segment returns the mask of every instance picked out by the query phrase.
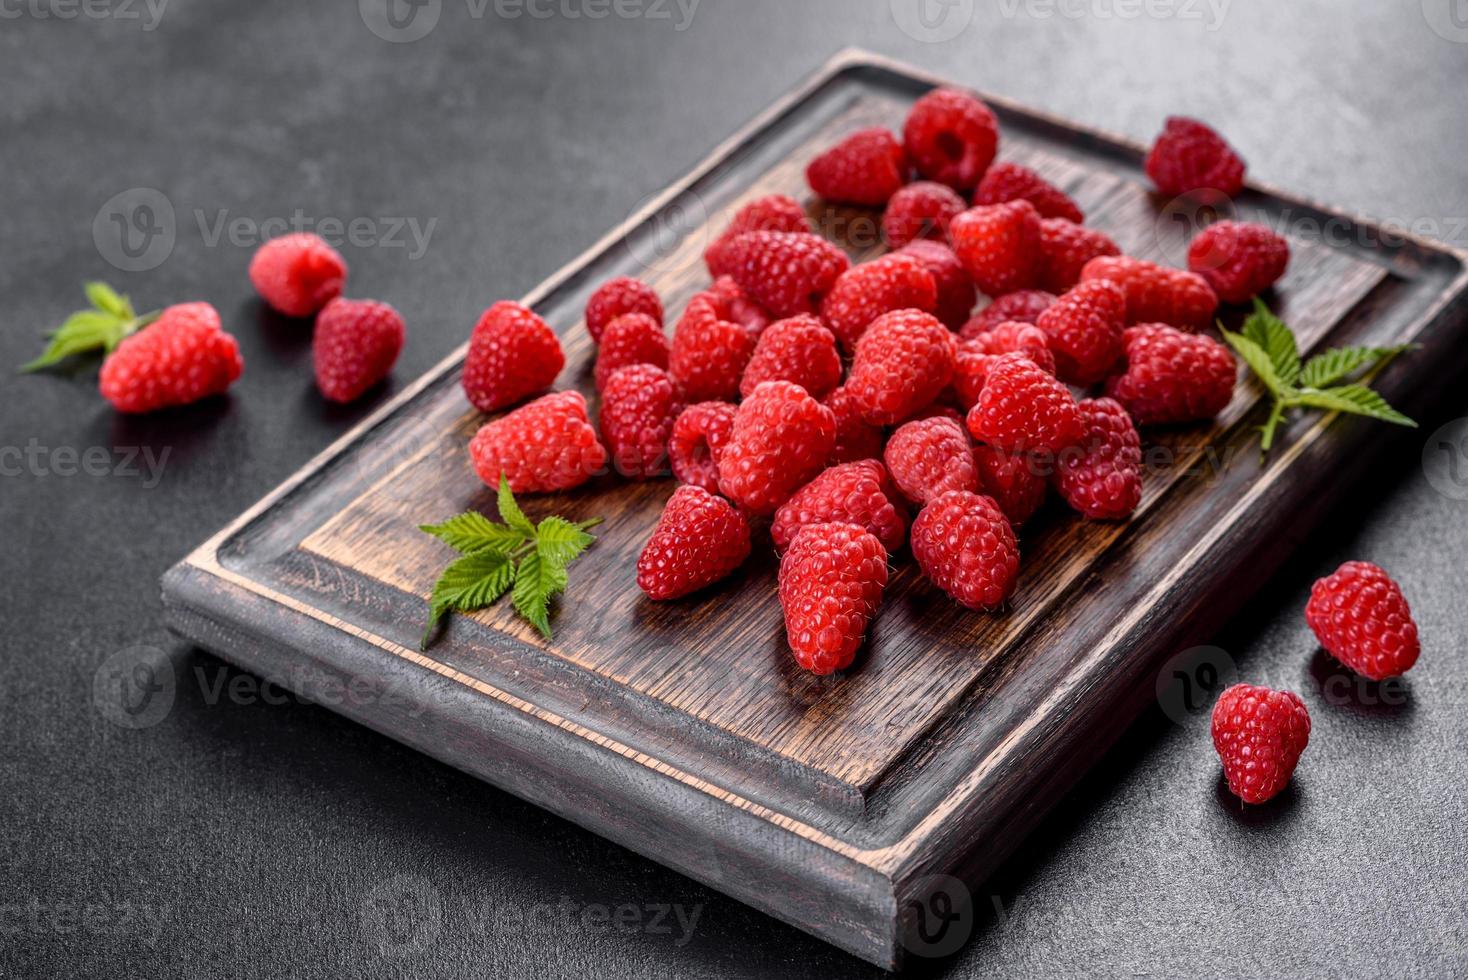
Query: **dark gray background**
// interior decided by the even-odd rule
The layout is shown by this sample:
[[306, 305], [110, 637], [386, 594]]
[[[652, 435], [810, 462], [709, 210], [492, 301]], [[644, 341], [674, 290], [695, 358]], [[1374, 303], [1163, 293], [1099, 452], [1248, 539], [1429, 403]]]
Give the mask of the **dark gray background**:
[[[307, 329], [261, 312], [245, 277], [255, 227], [270, 217], [367, 218], [385, 236], [392, 218], [436, 221], [423, 255], [389, 244], [346, 246], [353, 294], [385, 298], [406, 314], [410, 339], [392, 381], [399, 388], [458, 344], [489, 301], [524, 293], [843, 45], [860, 44], [1012, 98], [1146, 140], [1170, 111], [1212, 120], [1247, 156], [1253, 176], [1468, 246], [1468, 10], [1457, 0], [1339, 2], [1040, 0], [934, 6], [928, 28], [914, 28], [902, 3], [742, 3], [702, 0], [690, 19], [605, 16], [595, 0], [555, 0], [536, 8], [442, 0], [435, 29], [415, 43], [391, 43], [371, 33], [355, 3], [180, 1], [99, 11], [57, 0], [9, 0], [0, 7], [1, 362], [0, 449], [36, 448], [0, 476], [3, 672], [0, 676], [0, 976], [873, 976], [877, 971], [735, 902], [309, 704], [263, 702], [252, 679], [171, 640], [160, 624], [157, 578], [171, 563], [307, 460], [387, 394], [346, 409], [325, 407], [311, 385]], [[1468, 973], [1464, 606], [1468, 506], [1463, 453], [1428, 435], [1468, 411], [1462, 395], [1413, 432], [1217, 641], [1244, 678], [1302, 692], [1316, 727], [1291, 792], [1245, 816], [1219, 785], [1205, 717], [1151, 712], [993, 881], [979, 889], [976, 940], [937, 972], [955, 975]], [[9, 371], [39, 351], [39, 332], [77, 307], [84, 279], [107, 278], [148, 308], [196, 298], [213, 302], [241, 343], [248, 368], [230, 398], [157, 418], [119, 418], [96, 396], [93, 371], [21, 379]], [[1402, 581], [1426, 641], [1422, 662], [1402, 688], [1354, 687], [1318, 655], [1301, 615], [1310, 582], [1348, 557], [1378, 560]], [[113, 723], [93, 679], [110, 658], [142, 645], [178, 670], [172, 709], [137, 731]], [[155, 269], [119, 272], [116, 240], [92, 232], [110, 197], [136, 187], [160, 190], [174, 210], [174, 246]], [[160, 482], [128, 471], [126, 446], [167, 453]], [[658, 904], [698, 913], [691, 938], [655, 927]], [[94, 446], [107, 474], [70, 474], [69, 456]], [[214, 239], [221, 214], [247, 223]]]

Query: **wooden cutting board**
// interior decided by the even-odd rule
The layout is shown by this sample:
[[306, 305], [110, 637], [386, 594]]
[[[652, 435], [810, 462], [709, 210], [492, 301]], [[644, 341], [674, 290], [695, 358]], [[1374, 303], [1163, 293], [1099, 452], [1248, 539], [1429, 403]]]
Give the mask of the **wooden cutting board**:
[[[505, 602], [470, 616], [457, 616], [426, 654], [416, 650], [431, 585], [452, 554], [415, 527], [473, 507], [494, 516], [493, 494], [472, 473], [464, 447], [484, 418], [468, 406], [458, 384], [463, 347], [168, 572], [162, 584], [171, 627], [208, 650], [886, 967], [953, 949], [967, 932], [965, 883], [977, 884], [1153, 696], [1160, 667], [1235, 611], [1377, 447], [1403, 431], [1353, 419], [1305, 415], [1284, 431], [1266, 465], [1255, 448], [1260, 392], [1246, 377], [1216, 423], [1148, 433], [1144, 501], [1127, 524], [1090, 523], [1052, 507], [1023, 529], [1021, 577], [1009, 608], [988, 615], [962, 609], [925, 583], [904, 551], [867, 645], [851, 671], [820, 679], [797, 669], [785, 646], [769, 541], [731, 581], [684, 602], [650, 603], [635, 586], [635, 560], [674, 484], [603, 478], [568, 494], [524, 499], [530, 516], [605, 517], [597, 543], [571, 570], [573, 601], [553, 613], [555, 640], [546, 644]], [[742, 201], [776, 191], [807, 201], [817, 225], [858, 259], [880, 251], [879, 212], [812, 201], [802, 175], [807, 160], [849, 130], [875, 124], [899, 130], [908, 105], [938, 79], [860, 52], [845, 53], [730, 139], [692, 172], [525, 298], [561, 333], [569, 361], [561, 382], [591, 395], [592, 346], [579, 318], [590, 291], [613, 274], [638, 275], [659, 290], [672, 319], [707, 280], [700, 253]], [[1463, 342], [1464, 255], [1253, 184], [1235, 202], [1236, 217], [1263, 221], [1292, 235], [1293, 261], [1270, 301], [1307, 345], [1417, 342], [1425, 348], [1388, 366], [1376, 387], [1409, 412], [1433, 396], [1435, 368]], [[1060, 186], [1128, 253], [1179, 265], [1198, 216], [1152, 194], [1140, 170], [1143, 147], [985, 95], [1002, 123], [1001, 157], [1029, 164]]]

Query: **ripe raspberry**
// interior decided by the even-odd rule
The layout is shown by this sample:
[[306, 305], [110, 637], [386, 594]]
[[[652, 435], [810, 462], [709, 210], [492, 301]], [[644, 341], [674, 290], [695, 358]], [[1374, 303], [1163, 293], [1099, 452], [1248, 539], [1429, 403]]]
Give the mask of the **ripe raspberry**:
[[1142, 496], [1140, 439], [1131, 419], [1121, 405], [1109, 398], [1082, 400], [1078, 406], [1084, 432], [1078, 444], [1060, 452], [1056, 458], [1054, 479], [1057, 491], [1071, 508], [1090, 519], [1109, 520], [1126, 518], [1134, 511]]
[[102, 364], [98, 390], [119, 412], [138, 413], [188, 404], [226, 391], [244, 369], [236, 340], [222, 329], [218, 313], [209, 303], [197, 302], [168, 306], [154, 322], [124, 339]]
[[823, 398], [841, 382], [842, 367], [834, 336], [815, 316], [803, 314], [774, 322], [759, 337], [754, 353], [745, 369], [739, 388], [741, 396], [747, 397], [759, 383], [770, 380], [786, 380], [798, 384], [814, 397]]
[[683, 483], [700, 487], [711, 492], [718, 492], [718, 462], [732, 429], [737, 406], [723, 401], [706, 401], [689, 406], [678, 416], [669, 440], [668, 450], [674, 475]]
[[1057, 298], [1054, 294], [1041, 290], [1020, 290], [999, 296], [963, 324], [959, 335], [964, 339], [970, 339], [991, 329], [1006, 321], [1015, 321], [1035, 324], [1038, 318]]
[[926, 505], [912, 524], [909, 538], [913, 555], [924, 574], [937, 586], [966, 608], [979, 610], [993, 609], [1003, 604], [1010, 595], [1017, 576], [1020, 555], [1016, 538], [1008, 520], [992, 498], [964, 490], [955, 490], [940, 495]]
[[1189, 269], [1203, 277], [1225, 303], [1243, 303], [1272, 286], [1285, 273], [1290, 253], [1287, 240], [1263, 225], [1220, 220], [1205, 229], [1191, 242], [1188, 253]]
[[1126, 308], [1125, 293], [1117, 286], [1108, 280], [1090, 280], [1079, 284], [1058, 298], [1038, 319], [1037, 327], [1045, 333], [1055, 357], [1057, 376], [1063, 381], [1080, 386], [1089, 386], [1101, 380], [1115, 367], [1123, 352], [1123, 320]]
[[989, 108], [972, 93], [960, 89], [943, 87], [933, 89], [917, 100], [906, 119], [903, 132], [904, 144], [908, 157], [922, 176], [964, 192], [976, 186], [994, 159], [999, 137], [997, 121]]
[[469, 444], [469, 454], [476, 472], [486, 485], [497, 488], [502, 472], [515, 493], [550, 492], [575, 488], [603, 470], [608, 457], [587, 417], [585, 398], [579, 392], [569, 391], [546, 395], [482, 426]]
[[600, 343], [606, 327], [617, 318], [630, 313], [645, 314], [661, 328], [664, 313], [661, 301], [657, 294], [650, 286], [635, 278], [620, 276], [606, 281], [590, 296], [585, 309], [585, 325], [594, 342]]
[[967, 205], [962, 196], [945, 184], [929, 181], [918, 181], [901, 188], [892, 195], [882, 216], [882, 229], [889, 248], [897, 249], [915, 240], [934, 240], [945, 243], [948, 225], [952, 218], [966, 209]]
[[756, 337], [738, 324], [721, 319], [718, 315], [716, 302], [704, 292], [691, 299], [675, 328], [669, 359], [669, 367], [688, 401], [731, 400], [738, 394], [740, 378], [756, 346]]
[[974, 207], [955, 217], [949, 227], [949, 238], [954, 251], [980, 291], [992, 297], [1038, 285], [1040, 268], [1042, 223], [1039, 215], [1028, 201], [1021, 200], [1002, 204]]
[[746, 560], [751, 551], [750, 529], [746, 520], [729, 502], [697, 486], [680, 486], [670, 497], [651, 536], [639, 556], [637, 564], [637, 583], [644, 593], [653, 600], [670, 600], [698, 591], [726, 577]]
[[728, 273], [745, 293], [777, 318], [816, 311], [825, 295], [849, 265], [848, 257], [840, 248], [825, 239], [811, 233], [756, 231], [741, 235], [729, 244], [725, 253], [729, 267]]
[[1122, 253], [1112, 239], [1100, 231], [1058, 218], [1048, 218], [1041, 221], [1040, 266], [1039, 281], [1043, 289], [1058, 294], [1077, 284], [1086, 263], [1097, 256], [1114, 256]]
[[980, 491], [994, 500], [1016, 531], [1041, 507], [1046, 495], [1047, 481], [1037, 465], [1026, 454], [1006, 452], [980, 443], [974, 447], [974, 459], [979, 479]]
[[901, 247], [896, 254], [908, 255], [918, 260], [933, 275], [936, 288], [936, 303], [932, 311], [937, 318], [951, 329], [955, 329], [966, 320], [975, 303], [977, 292], [971, 278], [948, 246], [939, 242], [920, 239]]
[[976, 337], [971, 340], [959, 340], [956, 347], [955, 366], [950, 389], [953, 400], [966, 411], [971, 410], [976, 403], [987, 379], [988, 373], [998, 355], [988, 353]]
[[953, 334], [930, 314], [914, 309], [901, 309], [884, 314], [873, 321], [857, 343], [852, 366], [846, 385], [864, 419], [871, 424], [884, 425], [900, 422], [934, 401], [952, 379], [957, 345]]
[[849, 388], [842, 386], [832, 391], [823, 402], [832, 412], [835, 420], [836, 432], [835, 442], [828, 463], [832, 466], [847, 462], [880, 457], [883, 444], [883, 432], [881, 427], [870, 424], [863, 418]]
[[521, 303], [501, 300], [488, 308], [477, 323], [472, 333], [462, 372], [462, 384], [469, 401], [481, 411], [492, 412], [512, 404], [551, 385], [564, 365], [564, 356], [558, 338], [542, 318]]
[[821, 303], [821, 317], [847, 351], [853, 350], [867, 327], [881, 315], [898, 309], [916, 309], [931, 313], [937, 300], [935, 279], [920, 260], [910, 255], [889, 253], [871, 261], [850, 268], [839, 277]]
[[868, 623], [875, 616], [888, 580], [887, 553], [876, 536], [850, 523], [820, 523], [803, 526], [794, 538], [780, 563], [778, 585], [789, 645], [798, 664], [819, 676], [849, 667], [861, 645]]
[[881, 127], [873, 127], [854, 132], [812, 160], [806, 170], [807, 182], [814, 192], [829, 201], [861, 205], [877, 206], [885, 204], [906, 181], [908, 170], [904, 149], [890, 131]]
[[804, 208], [792, 198], [785, 195], [773, 194], [752, 200], [737, 210], [720, 236], [705, 249], [704, 259], [711, 276], [718, 278], [733, 271], [728, 256], [729, 245], [740, 235], [753, 231], [812, 232], [812, 226]]
[[666, 369], [668, 365], [669, 346], [661, 324], [651, 316], [643, 313], [628, 313], [615, 318], [606, 325], [601, 335], [594, 370], [594, 382], [597, 392], [602, 392], [613, 373], [623, 367], [639, 363], [645, 363]]
[[756, 515], [769, 515], [825, 466], [835, 441], [835, 420], [831, 411], [797, 385], [784, 381], [769, 381], [758, 386], [738, 408], [732, 430], [718, 460], [721, 492]]
[[1201, 190], [1217, 190], [1232, 199], [1242, 188], [1245, 169], [1245, 163], [1214, 130], [1199, 121], [1184, 117], [1168, 117], [1145, 162], [1145, 170], [1161, 194], [1174, 197]]
[[1087, 262], [1082, 271], [1081, 281], [1100, 278], [1109, 279], [1121, 287], [1126, 297], [1126, 324], [1161, 322], [1186, 330], [1202, 330], [1209, 324], [1218, 305], [1218, 297], [1202, 277], [1192, 272], [1161, 266], [1151, 262], [1126, 256], [1102, 256]]
[[1420, 652], [1418, 631], [1402, 591], [1383, 569], [1369, 562], [1347, 561], [1332, 574], [1315, 582], [1306, 609], [1307, 622], [1322, 646], [1335, 658], [1360, 675], [1377, 681], [1404, 673], [1416, 663]]
[[983, 389], [967, 418], [968, 429], [975, 439], [1001, 449], [1016, 452], [1054, 453], [1078, 442], [1082, 434], [1080, 414], [1071, 391], [1022, 353], [1016, 352], [999, 356], [990, 367]]
[[341, 403], [352, 402], [388, 375], [404, 344], [405, 327], [401, 316], [390, 305], [374, 301], [349, 300], [339, 297], [328, 302], [317, 316], [312, 341], [314, 372], [318, 388], [326, 399]]
[[1018, 321], [1006, 321], [971, 339], [959, 341], [952, 388], [955, 399], [966, 411], [975, 404], [983, 387], [989, 368], [998, 356], [1017, 351], [1023, 353], [1049, 373], [1054, 374], [1056, 370], [1056, 359], [1050, 349], [1047, 335], [1036, 326]]
[[1229, 789], [1245, 803], [1263, 803], [1278, 794], [1287, 785], [1308, 742], [1311, 727], [1308, 712], [1302, 700], [1295, 693], [1236, 683], [1222, 693], [1212, 712], [1211, 732], [1215, 748], [1221, 760]]
[[256, 291], [269, 306], [287, 317], [306, 317], [315, 314], [330, 300], [341, 294], [347, 275], [347, 266], [342, 256], [319, 236], [309, 233], [292, 233], [266, 241], [256, 250], [249, 267], [249, 277]]
[[601, 397], [600, 430], [618, 472], [632, 479], [648, 479], [666, 475], [670, 470], [667, 447], [674, 424], [684, 407], [674, 380], [665, 370], [649, 364], [635, 364], [620, 369], [611, 376]]
[[889, 553], [898, 550], [904, 544], [908, 519], [906, 508], [896, 491], [885, 467], [875, 459], [864, 459], [828, 468], [798, 491], [777, 510], [771, 528], [771, 537], [778, 551], [784, 551], [801, 528], [807, 525], [832, 522], [853, 524], [875, 535]]
[[978, 479], [970, 442], [961, 424], [950, 417], [939, 415], [934, 417], [905, 423], [896, 430], [889, 439], [884, 452], [884, 460], [896, 486], [907, 499], [920, 506], [950, 490], [978, 491]]
[[717, 277], [704, 293], [713, 303], [719, 319], [738, 324], [757, 337], [771, 321], [768, 312], [745, 293], [729, 275]]
[[1164, 324], [1140, 324], [1124, 330], [1125, 372], [1107, 379], [1105, 394], [1124, 406], [1138, 425], [1180, 423], [1212, 418], [1224, 409], [1232, 397], [1238, 371], [1233, 356], [1227, 348], [1207, 335], [1186, 333]]
[[1069, 196], [1028, 167], [1013, 162], [1001, 162], [991, 167], [977, 186], [973, 198], [974, 205], [992, 205], [1017, 200], [1028, 200], [1043, 218], [1056, 218], [1079, 224], [1084, 221], [1083, 212]]

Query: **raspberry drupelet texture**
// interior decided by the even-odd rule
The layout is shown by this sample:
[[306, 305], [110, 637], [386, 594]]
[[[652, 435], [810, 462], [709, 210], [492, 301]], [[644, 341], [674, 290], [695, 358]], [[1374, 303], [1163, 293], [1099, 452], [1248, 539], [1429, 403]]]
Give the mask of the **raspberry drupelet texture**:
[[881, 456], [884, 432], [881, 427], [866, 422], [848, 387], [843, 386], [837, 388], [824, 399], [824, 404], [832, 411], [836, 428], [836, 437], [828, 463], [832, 465]]
[[713, 303], [719, 319], [739, 324], [756, 337], [763, 331], [770, 321], [770, 314], [746, 294], [730, 276], [725, 275], [716, 278], [709, 288], [702, 293]]
[[209, 303], [195, 302], [169, 306], [148, 326], [124, 339], [102, 364], [99, 381], [99, 392], [116, 410], [127, 413], [140, 413], [189, 404], [226, 391], [241, 374], [244, 365], [235, 338], [223, 331], [218, 313]]
[[968, 207], [961, 195], [947, 185], [931, 181], [916, 181], [895, 192], [888, 202], [882, 218], [883, 234], [889, 248], [898, 249], [916, 240], [933, 240], [945, 243], [949, 221]]
[[1042, 289], [1059, 294], [1076, 284], [1086, 263], [1096, 257], [1121, 255], [1120, 249], [1112, 239], [1102, 232], [1059, 218], [1046, 218], [1041, 223], [1039, 283]]
[[978, 478], [970, 441], [961, 423], [945, 414], [904, 423], [892, 434], [884, 450], [884, 460], [895, 484], [906, 499], [920, 506], [949, 490], [978, 491]]
[[1061, 451], [1056, 457], [1054, 479], [1057, 491], [1070, 507], [1086, 518], [1100, 520], [1117, 520], [1130, 516], [1140, 502], [1142, 487], [1140, 438], [1131, 419], [1121, 405], [1109, 398], [1083, 400], [1078, 405], [1082, 426], [1082, 437], [1076, 445]]
[[756, 231], [742, 234], [729, 243], [725, 253], [728, 266], [727, 272], [746, 294], [777, 318], [818, 311], [823, 298], [850, 264], [846, 254], [837, 246], [818, 235], [798, 232]]
[[497, 488], [502, 472], [515, 493], [544, 493], [575, 488], [606, 469], [607, 455], [588, 419], [585, 399], [579, 392], [568, 391], [546, 395], [482, 426], [469, 444], [469, 454], [476, 473], [486, 485]]
[[883, 314], [870, 325], [856, 344], [855, 354], [846, 386], [864, 419], [874, 425], [896, 424], [908, 418], [934, 401], [951, 382], [956, 354], [956, 342], [953, 334], [932, 315], [915, 309], [905, 309]]
[[681, 485], [670, 497], [651, 536], [640, 554], [637, 564], [637, 583], [644, 593], [653, 600], [676, 599], [718, 582], [738, 568], [751, 552], [750, 529], [746, 520], [729, 502], [699, 487]]
[[872, 126], [852, 133], [811, 161], [806, 170], [807, 182], [814, 192], [829, 201], [877, 207], [884, 204], [906, 183], [908, 168], [903, 147], [888, 129]]
[[668, 443], [674, 424], [684, 407], [676, 384], [668, 372], [649, 364], [636, 364], [620, 369], [611, 376], [602, 395], [599, 421], [602, 435], [618, 473], [633, 479], [649, 479], [666, 475], [671, 471], [668, 453]]
[[1012, 452], [1055, 453], [1079, 442], [1082, 430], [1079, 410], [1069, 389], [1022, 353], [1015, 352], [999, 356], [990, 367], [981, 395], [966, 419], [968, 428], [975, 440]]
[[979, 291], [992, 297], [1019, 290], [1035, 288], [1039, 283], [1042, 225], [1039, 214], [1028, 201], [1021, 200], [974, 207], [955, 217], [949, 225], [949, 242]]
[[989, 330], [1006, 321], [1016, 321], [1034, 324], [1038, 318], [1057, 298], [1054, 294], [1043, 290], [1018, 290], [998, 297], [964, 323], [959, 331], [962, 339], [970, 339]]
[[313, 233], [292, 233], [265, 242], [256, 250], [249, 267], [249, 277], [256, 291], [271, 308], [288, 317], [308, 317], [319, 311], [327, 302], [341, 294], [347, 277], [347, 266], [342, 256], [323, 239]]
[[880, 315], [899, 309], [916, 309], [931, 313], [937, 302], [936, 281], [923, 262], [913, 256], [900, 253], [889, 253], [871, 261], [850, 268], [837, 279], [821, 305], [821, 317], [846, 350], [851, 351], [868, 326]]
[[1264, 225], [1220, 220], [1206, 228], [1193, 239], [1188, 250], [1188, 268], [1203, 277], [1225, 303], [1243, 303], [1267, 289], [1282, 277], [1288, 265], [1290, 252], [1287, 241]]
[[976, 403], [987, 377], [989, 368], [997, 357], [1013, 352], [1022, 352], [1048, 373], [1055, 374], [1057, 361], [1050, 349], [1048, 336], [1036, 326], [1018, 321], [1006, 321], [970, 339], [958, 341], [952, 390], [955, 400], [966, 412]]
[[669, 345], [660, 322], [649, 315], [642, 313], [628, 313], [617, 317], [606, 325], [601, 335], [594, 370], [594, 385], [599, 393], [603, 391], [612, 374], [621, 368], [634, 364], [643, 363], [666, 369], [669, 361]]
[[586, 328], [595, 342], [600, 343], [607, 326], [620, 316], [634, 313], [645, 315], [654, 320], [660, 328], [663, 323], [663, 309], [661, 301], [657, 294], [650, 286], [632, 277], [620, 276], [609, 280], [600, 286], [588, 300], [584, 316]]
[[718, 461], [720, 492], [758, 516], [771, 514], [801, 487], [825, 467], [835, 442], [835, 420], [831, 410], [808, 394], [802, 387], [786, 381], [773, 381], [761, 383], [738, 408], [731, 433]]
[[1203, 334], [1191, 334], [1161, 323], [1134, 325], [1123, 332], [1125, 371], [1107, 379], [1105, 393], [1123, 405], [1138, 425], [1182, 423], [1213, 418], [1231, 402], [1238, 370], [1233, 356], [1224, 345]]
[[799, 665], [821, 676], [849, 667], [862, 644], [868, 625], [876, 613], [888, 580], [887, 553], [876, 536], [850, 523], [820, 523], [803, 526], [792, 540], [781, 561], [778, 577], [779, 596], [785, 620], [788, 642]]
[[998, 204], [1021, 199], [1029, 201], [1043, 218], [1056, 218], [1079, 224], [1084, 221], [1084, 214], [1071, 198], [1030, 168], [1011, 162], [1000, 162], [989, 168], [975, 190], [972, 203], [976, 205]]
[[1027, 454], [1009, 452], [979, 443], [974, 449], [974, 456], [981, 492], [994, 500], [1016, 531], [1044, 504], [1048, 484], [1044, 472]]
[[853, 524], [875, 535], [889, 553], [897, 551], [905, 542], [908, 514], [883, 464], [875, 459], [864, 459], [831, 467], [817, 476], [798, 491], [777, 510], [771, 526], [771, 537], [777, 549], [784, 552], [801, 527], [811, 524], [841, 522]]
[[971, 92], [951, 87], [939, 87], [925, 94], [914, 103], [904, 124], [903, 141], [909, 160], [924, 178], [942, 183], [961, 191], [968, 191], [978, 184], [995, 157], [999, 136], [997, 122], [991, 110]]
[[1080, 283], [1062, 295], [1038, 317], [1036, 326], [1046, 334], [1055, 357], [1056, 374], [1062, 381], [1080, 386], [1089, 386], [1103, 379], [1115, 368], [1123, 353], [1123, 325], [1126, 309], [1125, 295], [1120, 288], [1108, 280], [1100, 279]]
[[971, 278], [950, 248], [943, 243], [920, 238], [900, 248], [896, 254], [908, 255], [918, 260], [933, 275], [936, 289], [936, 303], [932, 311], [937, 318], [951, 329], [956, 329], [966, 321], [976, 301], [977, 291]]
[[394, 308], [385, 303], [365, 300], [349, 300], [339, 297], [328, 302], [317, 316], [312, 343], [314, 373], [318, 389], [329, 400], [341, 403], [353, 402], [388, 375], [404, 344], [405, 330], [403, 320]]
[[773, 194], [752, 200], [739, 208], [718, 238], [707, 247], [704, 253], [705, 263], [711, 276], [717, 278], [732, 272], [728, 254], [729, 245], [743, 233], [755, 231], [812, 232], [812, 226], [804, 208], [790, 196]]
[[1168, 117], [1145, 162], [1145, 170], [1161, 194], [1174, 197], [1197, 191], [1213, 190], [1231, 198], [1238, 194], [1243, 184], [1245, 164], [1233, 149], [1212, 129], [1199, 121], [1185, 117]]
[[1287, 785], [1308, 742], [1311, 727], [1308, 712], [1302, 700], [1295, 693], [1236, 683], [1222, 693], [1212, 712], [1211, 729], [1214, 746], [1221, 760], [1229, 789], [1245, 803], [1260, 804], [1277, 795]]
[[753, 354], [744, 371], [739, 388], [742, 397], [747, 397], [761, 382], [773, 380], [785, 380], [799, 385], [815, 398], [823, 398], [838, 386], [841, 380], [842, 368], [835, 337], [820, 320], [808, 313], [774, 322], [760, 335]]
[[717, 300], [704, 292], [691, 299], [675, 327], [668, 363], [669, 369], [688, 401], [731, 400], [737, 396], [741, 377], [755, 349], [756, 337], [742, 325], [720, 318]]
[[1372, 680], [1381, 680], [1404, 673], [1414, 665], [1420, 653], [1418, 630], [1401, 589], [1382, 568], [1369, 562], [1347, 561], [1332, 574], [1315, 582], [1306, 609], [1307, 622], [1322, 646], [1334, 657], [1355, 672]]
[[718, 491], [718, 462], [723, 446], [729, 437], [737, 409], [733, 403], [718, 401], [706, 401], [689, 406], [677, 417], [669, 441], [668, 450], [674, 474], [681, 482], [700, 487], [711, 492]]
[[499, 301], [485, 311], [472, 332], [462, 372], [462, 384], [468, 400], [481, 411], [492, 412], [513, 404], [550, 386], [564, 366], [564, 356], [559, 340], [544, 320], [526, 306], [512, 301]]
[[936, 497], [924, 507], [912, 524], [909, 538], [913, 554], [924, 575], [960, 604], [971, 609], [984, 610], [997, 608], [1008, 599], [1017, 577], [1020, 555], [1017, 541], [1009, 521], [994, 500], [986, 496], [963, 490], [953, 490]]
[[1218, 305], [1218, 296], [1202, 277], [1193, 272], [1161, 266], [1151, 262], [1127, 256], [1103, 256], [1088, 261], [1081, 272], [1081, 280], [1108, 279], [1122, 288], [1126, 298], [1126, 324], [1162, 322], [1186, 330], [1196, 331], [1206, 328], [1211, 322]]

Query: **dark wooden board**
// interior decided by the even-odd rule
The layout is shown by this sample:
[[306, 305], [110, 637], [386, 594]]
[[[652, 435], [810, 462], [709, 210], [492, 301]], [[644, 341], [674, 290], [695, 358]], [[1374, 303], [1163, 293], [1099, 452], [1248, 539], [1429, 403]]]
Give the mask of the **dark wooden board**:
[[[555, 642], [545, 643], [504, 604], [453, 621], [427, 654], [415, 650], [431, 584], [451, 554], [415, 527], [471, 507], [494, 514], [493, 496], [469, 469], [464, 445], [483, 418], [467, 406], [457, 382], [462, 348], [166, 574], [163, 591], [172, 627], [207, 649], [305, 694], [353, 681], [360, 696], [333, 699], [332, 707], [889, 968], [942, 946], [914, 931], [934, 890], [980, 879], [1107, 746], [1150, 693], [1160, 665], [1233, 611], [1390, 431], [1383, 425], [1316, 415], [1295, 421], [1266, 465], [1253, 448], [1260, 392], [1245, 379], [1216, 423], [1152, 433], [1142, 508], [1125, 524], [1086, 523], [1053, 507], [1024, 529], [1021, 579], [1010, 607], [991, 615], [965, 611], [932, 590], [902, 554], [869, 644], [851, 671], [821, 679], [798, 670], [785, 648], [769, 544], [724, 586], [678, 603], [649, 603], [635, 587], [635, 561], [673, 482], [630, 483], [608, 476], [570, 493], [525, 500], [529, 512], [605, 517], [598, 544], [571, 569], [575, 601], [554, 613]], [[707, 280], [699, 255], [741, 201], [777, 190], [807, 201], [815, 222], [856, 257], [879, 252], [878, 212], [822, 205], [803, 186], [804, 163], [841, 134], [864, 124], [898, 128], [910, 102], [937, 80], [866, 54], [845, 54], [714, 152], [708, 160], [526, 298], [562, 334], [569, 360], [562, 382], [590, 393], [591, 345], [579, 318], [588, 293], [612, 274], [634, 274], [655, 285], [672, 317]], [[1377, 384], [1407, 409], [1432, 398], [1432, 362], [1458, 349], [1467, 279], [1461, 254], [1254, 184], [1237, 199], [1236, 213], [1292, 231], [1293, 263], [1270, 300], [1308, 344], [1420, 342], [1425, 349], [1388, 367]], [[1151, 194], [1140, 174], [1141, 147], [986, 96], [1001, 118], [1001, 157], [1032, 164], [1068, 192], [1129, 253], [1179, 264], [1192, 217]]]

